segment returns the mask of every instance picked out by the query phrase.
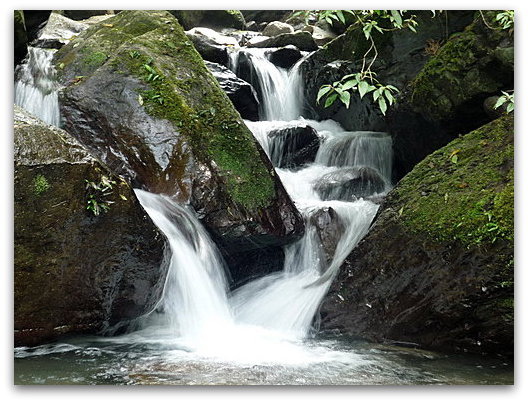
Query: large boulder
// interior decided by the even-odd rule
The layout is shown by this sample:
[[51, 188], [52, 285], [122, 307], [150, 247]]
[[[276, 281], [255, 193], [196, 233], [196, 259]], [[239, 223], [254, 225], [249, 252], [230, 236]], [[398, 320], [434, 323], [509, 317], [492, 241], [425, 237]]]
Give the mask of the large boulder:
[[332, 261], [336, 251], [338, 243], [345, 231], [345, 226], [344, 226], [335, 210], [331, 207], [322, 207], [310, 215], [309, 222], [315, 228], [317, 236], [322, 247], [326, 265], [329, 265]]
[[370, 231], [347, 258], [321, 309], [323, 327], [327, 329], [341, 329], [344, 333], [377, 341], [397, 341], [415, 343], [423, 347], [445, 350], [513, 354], [513, 254], [514, 240], [513, 115], [507, 115], [453, 141], [421, 161], [387, 196]]
[[[14, 306], [15, 345], [26, 345], [42, 343], [65, 334], [102, 332], [120, 326], [152, 310], [161, 296], [166, 273], [163, 263], [165, 241], [138, 202], [132, 188], [90, 155], [82, 145], [63, 130], [46, 124], [15, 106], [14, 127]], [[95, 189], [101, 185], [110, 185], [111, 189], [104, 191]]]
[[271, 130], [268, 134], [270, 145], [270, 157], [276, 167], [283, 168], [297, 168], [303, 165], [314, 161], [321, 142], [321, 139], [314, 128], [308, 125], [297, 125]]
[[288, 45], [292, 45], [303, 51], [313, 51], [318, 49], [317, 45], [309, 32], [303, 31], [299, 31], [292, 33], [286, 33], [280, 34], [276, 36], [256, 41], [250, 41], [247, 47], [270, 48], [283, 47]]
[[[474, 21], [462, 32], [452, 35], [446, 43], [431, 57], [404, 91], [397, 106], [388, 116], [389, 130], [394, 137], [395, 167], [399, 178], [407, 172], [419, 161], [431, 152], [452, 140], [460, 133], [464, 133], [479, 127], [492, 119], [486, 111], [483, 103], [489, 96], [500, 95], [502, 90], [513, 90], [513, 35], [505, 30], [491, 28], [482, 19], [478, 12]], [[486, 12], [485, 17], [490, 21], [494, 21], [496, 12]]]
[[302, 219], [274, 171], [270, 161], [214, 78], [174, 17], [166, 11], [123, 11], [101, 24], [93, 26], [57, 52], [55, 60], [64, 89], [61, 96], [61, 108], [65, 128], [87, 146], [112, 169], [136, 185], [154, 192], [171, 195], [177, 201], [190, 204], [225, 253], [281, 245], [297, 238], [303, 231]]
[[196, 27], [204, 27], [217, 29], [228, 28], [232, 28], [241, 30], [245, 28], [245, 19], [241, 12], [237, 10], [169, 10], [175, 16], [182, 27], [186, 30]]
[[258, 98], [256, 92], [250, 84], [239, 78], [230, 70], [219, 64], [205, 61], [205, 64], [209, 70], [217, 80], [220, 86], [225, 92], [243, 119], [255, 121], [259, 120], [258, 108], [259, 104]]

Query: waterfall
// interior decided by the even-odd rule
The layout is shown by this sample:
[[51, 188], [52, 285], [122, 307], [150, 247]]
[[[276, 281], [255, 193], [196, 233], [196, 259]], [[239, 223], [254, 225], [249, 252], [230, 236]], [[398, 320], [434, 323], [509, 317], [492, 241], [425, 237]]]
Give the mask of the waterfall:
[[[265, 57], [266, 49], [250, 49], [232, 53], [231, 66], [235, 72], [242, 56], [250, 61], [258, 79], [263, 108], [262, 115], [269, 120], [246, 123], [273, 162], [277, 162], [271, 155], [287, 146], [283, 138], [268, 136], [270, 131], [307, 124], [315, 129], [321, 141], [315, 160], [295, 169], [275, 168], [288, 193], [304, 217], [306, 230], [304, 236], [298, 241], [285, 247], [285, 260], [283, 270], [249, 282], [229, 294], [225, 276], [226, 269], [218, 251], [197, 219], [188, 209], [177, 205], [168, 197], [136, 190], [138, 198], [155, 223], [168, 238], [172, 253], [169, 273], [162, 301], [163, 311], [169, 319], [169, 328], [172, 335], [195, 351], [211, 356], [237, 355], [238, 359], [254, 360], [256, 351], [266, 352], [264, 360], [270, 359], [284, 340], [302, 340], [309, 334], [318, 309], [344, 259], [366, 233], [378, 207], [369, 197], [386, 192], [390, 186], [392, 150], [391, 138], [386, 133], [345, 131], [337, 122], [330, 120], [320, 122], [301, 118], [302, 98], [296, 94], [302, 92], [302, 78], [297, 65], [288, 71], [274, 66]], [[333, 219], [342, 231], [335, 234], [333, 256], [328, 257], [314, 220], [317, 214], [325, 214], [330, 208], [333, 213]], [[244, 359], [239, 355], [245, 348]]]
[[241, 50], [230, 52], [230, 59], [229, 68], [236, 74], [240, 74], [240, 66], [241, 56], [251, 64], [249, 77], [245, 77], [254, 87], [259, 95], [259, 114], [263, 120], [282, 120], [287, 121], [297, 119], [301, 114], [303, 103], [303, 95], [301, 81], [301, 76], [299, 67], [302, 59], [297, 62], [292, 68], [288, 70], [276, 66], [267, 59], [266, 54], [270, 49], [249, 48]]
[[60, 123], [60, 116], [58, 98], [58, 91], [59, 87], [55, 79], [56, 72], [52, 64], [53, 55], [57, 51], [54, 49], [46, 49], [42, 48], [28, 47], [28, 57], [16, 68], [15, 75], [14, 102], [16, 104], [47, 123], [58, 127]]
[[138, 189], [134, 190], [142, 205], [156, 225], [166, 236], [169, 242], [172, 254], [162, 302], [166, 316], [170, 321], [171, 328], [175, 335], [187, 338], [195, 338], [223, 327], [232, 320], [227, 300], [227, 284], [225, 275], [226, 270], [220, 254], [204, 229], [191, 212], [184, 207], [177, 204], [166, 196], [153, 194]]

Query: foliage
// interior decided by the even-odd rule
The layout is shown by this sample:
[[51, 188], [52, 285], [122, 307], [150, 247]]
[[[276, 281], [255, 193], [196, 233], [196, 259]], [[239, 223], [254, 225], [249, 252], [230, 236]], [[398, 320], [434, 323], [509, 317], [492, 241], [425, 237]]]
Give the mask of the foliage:
[[47, 180], [43, 175], [39, 174], [37, 175], [36, 175], [33, 182], [34, 190], [36, 195], [39, 196], [50, 188], [51, 186]]
[[395, 100], [394, 96], [399, 90], [394, 86], [381, 83], [376, 79], [376, 73], [372, 71], [372, 67], [378, 56], [378, 52], [373, 32], [383, 33], [396, 30], [407, 29], [416, 32], [417, 21], [416, 16], [403, 10], [316, 10], [319, 19], [324, 20], [331, 24], [337, 21], [343, 24], [352, 21], [350, 25], [360, 27], [370, 46], [362, 57], [362, 67], [358, 73], [346, 75], [339, 81], [321, 87], [317, 96], [317, 102], [326, 97], [324, 106], [329, 107], [338, 99], [348, 108], [350, 104], [351, 91], [358, 92], [361, 98], [371, 92], [373, 100], [384, 116], [387, 109]]
[[500, 96], [494, 106], [494, 109], [498, 109], [500, 107], [504, 105], [506, 108], [506, 112], [509, 113], [513, 111], [514, 111], [514, 92], [512, 91], [508, 91], [512, 93], [510, 95], [508, 92], [502, 91], [503, 96]]
[[100, 212], [106, 212], [110, 209], [110, 205], [114, 203], [113, 201], [106, 199], [112, 192], [113, 186], [116, 185], [116, 182], [103, 175], [98, 183], [92, 181], [86, 180], [86, 188], [88, 191], [88, 195], [87, 210], [91, 211], [96, 217], [102, 213]]

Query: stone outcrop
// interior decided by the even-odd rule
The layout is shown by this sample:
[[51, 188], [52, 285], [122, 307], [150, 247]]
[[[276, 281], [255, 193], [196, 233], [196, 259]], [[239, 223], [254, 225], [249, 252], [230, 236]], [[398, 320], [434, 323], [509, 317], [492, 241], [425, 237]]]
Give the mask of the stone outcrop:
[[220, 86], [225, 92], [243, 119], [255, 121], [259, 119], [258, 109], [259, 103], [257, 95], [255, 91], [251, 85], [245, 81], [239, 78], [230, 70], [220, 64], [209, 62], [205, 62], [206, 65], [218, 82]]
[[453, 141], [421, 161], [387, 196], [370, 231], [347, 258], [321, 309], [323, 327], [327, 329], [341, 329], [344, 333], [383, 342], [403, 342], [440, 350], [493, 353], [513, 355], [513, 210], [514, 204], [513, 183], [513, 115], [507, 115]]
[[[84, 147], [66, 132], [44, 123], [15, 106], [14, 135], [14, 246], [14, 309], [15, 345], [29, 345], [42, 343], [66, 334], [102, 332], [120, 326], [152, 310], [160, 298], [166, 273], [163, 265], [165, 241], [137, 200], [132, 188], [90, 155]], [[104, 191], [95, 188], [102, 185], [111, 185]], [[99, 210], [95, 216], [96, 205]]]
[[201, 220], [225, 253], [282, 245], [297, 238], [303, 232], [303, 222], [264, 152], [214, 78], [174, 17], [165, 11], [124, 11], [102, 24], [94, 25], [60, 50], [54, 58], [64, 87], [61, 97], [61, 109], [65, 127], [115, 172], [130, 180], [134, 185], [151, 191], [170, 195], [179, 202], [191, 204]]

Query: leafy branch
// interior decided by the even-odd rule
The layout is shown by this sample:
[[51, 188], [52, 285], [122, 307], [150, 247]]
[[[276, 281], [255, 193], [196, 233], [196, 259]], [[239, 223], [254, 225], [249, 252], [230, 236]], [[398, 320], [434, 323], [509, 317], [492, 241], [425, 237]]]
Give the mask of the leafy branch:
[[358, 92], [361, 99], [368, 93], [372, 93], [372, 98], [384, 116], [388, 107], [395, 102], [394, 94], [400, 91], [395, 86], [383, 84], [376, 79], [376, 73], [372, 71], [372, 67], [377, 59], [378, 55], [378, 50], [373, 36], [373, 32], [383, 33], [396, 30], [407, 29], [416, 32], [417, 23], [415, 14], [407, 15], [407, 10], [322, 10], [318, 12], [319, 20], [323, 19], [332, 25], [336, 20], [346, 25], [347, 21], [354, 21], [349, 25], [359, 27], [362, 31], [365, 38], [371, 45], [362, 57], [362, 64], [360, 72], [348, 75], [330, 85], [325, 85], [320, 88], [317, 97], [317, 104], [325, 96], [324, 106], [329, 108], [337, 99], [348, 108], [350, 104], [351, 92]]
[[[88, 198], [87, 205], [86, 209], [92, 212], [96, 216], [100, 215], [102, 212], [106, 212], [110, 209], [110, 205], [114, 203], [113, 201], [107, 200], [107, 198], [112, 192], [113, 186], [116, 185], [116, 182], [103, 175], [98, 183], [91, 181], [85, 180], [86, 184], [86, 188], [88, 191]], [[121, 198], [125, 198], [122, 195]]]

